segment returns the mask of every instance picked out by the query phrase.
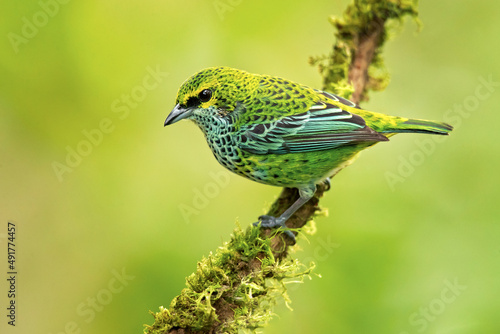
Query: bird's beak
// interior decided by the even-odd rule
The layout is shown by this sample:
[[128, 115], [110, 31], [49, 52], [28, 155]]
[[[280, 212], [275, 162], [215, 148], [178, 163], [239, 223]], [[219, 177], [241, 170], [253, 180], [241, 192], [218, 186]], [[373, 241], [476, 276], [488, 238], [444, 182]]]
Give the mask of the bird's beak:
[[175, 123], [180, 120], [187, 118], [187, 117], [191, 116], [192, 112], [192, 111], [185, 108], [177, 104], [174, 108], [170, 113], [166, 119], [164, 125], [165, 126]]

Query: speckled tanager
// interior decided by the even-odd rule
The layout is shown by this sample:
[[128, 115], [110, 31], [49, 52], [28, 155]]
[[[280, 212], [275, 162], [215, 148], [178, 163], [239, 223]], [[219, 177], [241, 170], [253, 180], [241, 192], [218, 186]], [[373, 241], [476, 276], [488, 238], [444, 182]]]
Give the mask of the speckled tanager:
[[[407, 132], [446, 135], [453, 129], [446, 123], [385, 115], [361, 109], [354, 103], [334, 94], [315, 89], [277, 77], [249, 73], [241, 70], [225, 67], [211, 67], [203, 70], [188, 78], [179, 89], [175, 106], [164, 122], [165, 127], [183, 119], [190, 119], [199, 127], [205, 136], [208, 144], [218, 162], [232, 172], [261, 183], [274, 186], [298, 188], [301, 197], [279, 217], [263, 216], [258, 218], [262, 227], [284, 227], [288, 218], [314, 195], [317, 184], [328, 179], [353, 162], [360, 151], [381, 141], [386, 141], [394, 134]], [[294, 234], [286, 229], [287, 234], [294, 240]]]

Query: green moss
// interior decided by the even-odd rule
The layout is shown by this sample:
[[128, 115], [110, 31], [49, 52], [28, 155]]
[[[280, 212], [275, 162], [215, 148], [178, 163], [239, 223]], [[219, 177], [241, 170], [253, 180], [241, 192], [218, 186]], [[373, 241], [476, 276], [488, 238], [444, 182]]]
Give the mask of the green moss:
[[[269, 239], [264, 240], [260, 236], [260, 229], [252, 227], [243, 232], [239, 227], [233, 232], [232, 238], [216, 251], [200, 261], [195, 272], [186, 279], [186, 288], [171, 303], [169, 309], [161, 307], [159, 312], [153, 313], [155, 320], [154, 325], [146, 326], [145, 333], [152, 334], [165, 333], [174, 328], [190, 328], [196, 331], [211, 332], [237, 333], [243, 330], [252, 331], [266, 325], [273, 316], [272, 310], [278, 299], [283, 297], [287, 305], [290, 301], [286, 292], [285, 283], [290, 280], [297, 281], [310, 274], [314, 265], [307, 267], [292, 259], [277, 260], [273, 255]], [[221, 322], [220, 318], [233, 320]]]
[[348, 79], [349, 67], [357, 51], [357, 42], [372, 31], [379, 25], [383, 28], [374, 57], [368, 70], [368, 84], [362, 95], [366, 99], [368, 90], [380, 91], [386, 88], [389, 82], [389, 75], [381, 55], [382, 48], [389, 34], [397, 27], [404, 17], [408, 15], [413, 18], [420, 28], [421, 24], [418, 17], [418, 0], [356, 0], [348, 6], [342, 17], [331, 16], [330, 21], [336, 30], [335, 35], [336, 40], [331, 55], [310, 58], [310, 64], [317, 66], [323, 78], [323, 89], [334, 92], [349, 99], [354, 90]]

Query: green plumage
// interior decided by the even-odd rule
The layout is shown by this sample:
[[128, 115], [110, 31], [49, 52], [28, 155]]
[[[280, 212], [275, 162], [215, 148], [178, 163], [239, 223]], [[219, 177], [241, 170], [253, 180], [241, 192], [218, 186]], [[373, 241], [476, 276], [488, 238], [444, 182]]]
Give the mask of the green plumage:
[[352, 102], [333, 94], [316, 90], [281, 78], [254, 74], [226, 67], [217, 67], [203, 70], [189, 78], [180, 88], [176, 100], [177, 105], [165, 121], [166, 126], [184, 118], [193, 120], [203, 132], [216, 159], [225, 167], [231, 171], [255, 181], [274, 186], [298, 188], [302, 198], [278, 218], [263, 216], [263, 226], [284, 226], [284, 222], [304, 203], [313, 196], [317, 184], [330, 177], [352, 162], [360, 151], [381, 141], [388, 141], [388, 137], [401, 132], [428, 133], [446, 135], [453, 128], [444, 123], [390, 116], [361, 109]]

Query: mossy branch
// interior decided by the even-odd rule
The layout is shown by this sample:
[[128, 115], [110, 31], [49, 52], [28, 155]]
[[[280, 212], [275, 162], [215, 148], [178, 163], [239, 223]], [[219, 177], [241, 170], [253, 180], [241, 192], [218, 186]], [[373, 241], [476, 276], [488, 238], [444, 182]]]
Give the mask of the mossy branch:
[[239, 228], [234, 231], [230, 241], [226, 243], [215, 252], [198, 263], [196, 272], [190, 275], [186, 280], [187, 287], [171, 302], [169, 310], [161, 307], [159, 312], [154, 314], [155, 322], [152, 326], [147, 326], [145, 333], [191, 333], [195, 332], [210, 333], [238, 333], [244, 330], [250, 332], [267, 324], [273, 314], [272, 309], [278, 299], [284, 296], [285, 302], [289, 301], [285, 286], [287, 282], [300, 280], [309, 275], [314, 267], [305, 267], [296, 260], [288, 258], [279, 260], [274, 257], [270, 239], [262, 238], [259, 228], [253, 227], [243, 231]]
[[357, 103], [368, 99], [368, 90], [380, 91], [385, 89], [389, 82], [389, 75], [381, 55], [385, 43], [389, 35], [406, 16], [412, 17], [420, 29], [421, 23], [418, 17], [418, 0], [356, 0], [348, 6], [342, 17], [330, 16], [330, 22], [336, 28], [335, 36], [336, 40], [330, 55], [310, 58], [310, 64], [317, 65], [323, 78], [323, 90], [334, 92]]
[[[302, 280], [310, 275], [314, 265], [305, 266], [287, 255], [292, 242], [279, 231], [267, 229], [259, 229], [252, 226], [245, 231], [237, 228], [229, 241], [198, 263], [196, 271], [186, 279], [186, 287], [171, 303], [168, 309], [161, 307], [159, 312], [152, 313], [155, 319], [154, 324], [145, 328], [146, 334], [183, 333], [232, 333], [251, 332], [266, 325], [273, 316], [273, 307], [280, 297], [289, 303], [285, 283]], [[310, 63], [317, 66], [323, 78], [323, 89], [342, 95], [357, 103], [368, 98], [368, 90], [383, 90], [388, 84], [388, 74], [380, 53], [389, 33], [388, 22], [400, 22], [406, 14], [418, 21], [417, 0], [355, 0], [347, 8], [342, 18], [331, 17], [330, 21], [336, 30], [336, 39], [331, 55], [311, 58]], [[314, 197], [294, 214], [286, 223], [289, 228], [300, 229], [319, 212], [319, 200], [327, 189], [327, 185], [319, 185]], [[271, 207], [267, 215], [280, 216], [298, 197], [297, 189], [285, 188]]]

